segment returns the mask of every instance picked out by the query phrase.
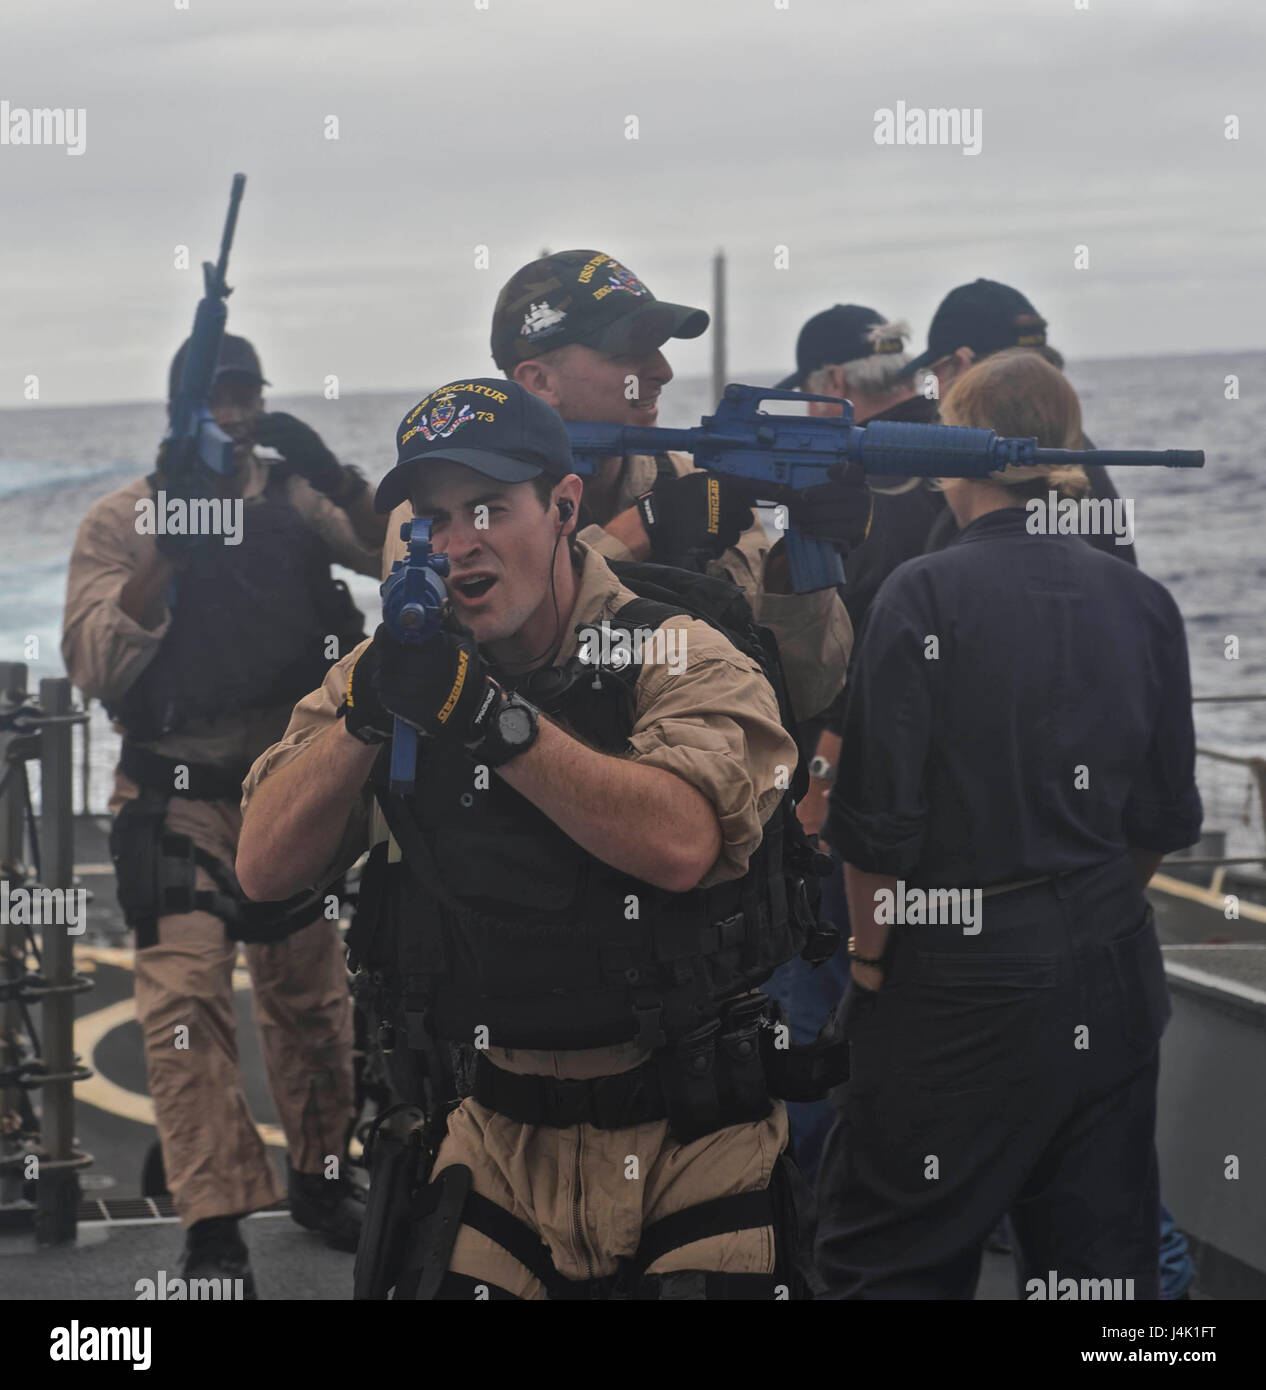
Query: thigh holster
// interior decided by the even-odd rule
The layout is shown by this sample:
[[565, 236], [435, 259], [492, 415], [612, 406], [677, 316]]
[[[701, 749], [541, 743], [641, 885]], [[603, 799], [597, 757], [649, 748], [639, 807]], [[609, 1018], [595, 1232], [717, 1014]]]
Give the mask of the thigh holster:
[[[204, 910], [220, 918], [230, 939], [251, 942], [276, 942], [316, 920], [321, 914], [323, 895], [307, 890], [281, 902], [254, 903], [246, 899], [231, 867], [201, 848], [187, 835], [171, 833], [164, 827], [169, 796], [148, 787], [121, 808], [112, 824], [108, 845], [115, 870], [118, 899], [127, 925], [135, 931], [138, 950], [157, 944], [159, 918]], [[211, 889], [197, 888], [197, 869], [202, 868], [216, 885]]]
[[370, 1181], [365, 1213], [355, 1260], [353, 1298], [357, 1300], [384, 1300], [399, 1276], [404, 1260], [417, 1185], [426, 1181], [427, 1157], [423, 1142], [424, 1112], [413, 1106], [401, 1104], [384, 1111], [377, 1119], [366, 1143], [366, 1158]]

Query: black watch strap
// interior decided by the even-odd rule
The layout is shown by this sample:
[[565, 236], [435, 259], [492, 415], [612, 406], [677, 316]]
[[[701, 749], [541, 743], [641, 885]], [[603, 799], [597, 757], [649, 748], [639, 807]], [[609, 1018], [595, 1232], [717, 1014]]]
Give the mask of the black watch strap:
[[[473, 758], [493, 768], [498, 767], [525, 752], [534, 744], [539, 734], [539, 710], [517, 693], [498, 689], [498, 702], [483, 721], [484, 734], [476, 744], [468, 745], [468, 750]], [[526, 735], [524, 739], [507, 739], [503, 730], [508, 718], [516, 718], [524, 724]]]

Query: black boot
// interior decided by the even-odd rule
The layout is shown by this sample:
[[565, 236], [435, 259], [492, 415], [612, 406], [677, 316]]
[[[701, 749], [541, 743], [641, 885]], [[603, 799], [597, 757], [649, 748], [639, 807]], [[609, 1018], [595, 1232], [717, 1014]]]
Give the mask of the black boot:
[[194, 1224], [188, 1229], [181, 1276], [187, 1281], [191, 1279], [225, 1279], [242, 1281], [242, 1298], [255, 1301], [258, 1297], [250, 1267], [248, 1250], [238, 1231], [238, 1216], [224, 1216], [205, 1219]]
[[328, 1247], [345, 1252], [356, 1252], [365, 1209], [365, 1198], [363, 1190], [346, 1178], [327, 1179], [321, 1174], [303, 1174], [289, 1168], [289, 1194], [291, 1215], [295, 1222], [306, 1229], [323, 1233]]

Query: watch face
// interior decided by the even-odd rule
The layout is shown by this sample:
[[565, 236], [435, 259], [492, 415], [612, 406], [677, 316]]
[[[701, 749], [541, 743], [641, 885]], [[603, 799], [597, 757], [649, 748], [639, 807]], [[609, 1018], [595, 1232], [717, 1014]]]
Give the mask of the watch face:
[[509, 705], [500, 712], [498, 719], [498, 732], [504, 743], [511, 747], [522, 747], [530, 741], [532, 733], [532, 717], [528, 710], [516, 705]]

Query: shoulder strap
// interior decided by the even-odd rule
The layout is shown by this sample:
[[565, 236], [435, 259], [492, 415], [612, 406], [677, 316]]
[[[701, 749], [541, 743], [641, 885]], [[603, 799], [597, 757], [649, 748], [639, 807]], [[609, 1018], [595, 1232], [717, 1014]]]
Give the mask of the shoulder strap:
[[670, 617], [677, 616], [695, 617], [687, 608], [646, 597], [637, 597], [623, 605], [613, 614], [611, 621], [613, 627], [631, 630], [639, 628], [657, 628]]
[[[618, 609], [612, 620], [618, 626], [657, 626], [669, 616], [686, 615], [708, 623], [738, 649], [759, 663], [775, 694], [781, 722], [788, 733], [796, 739], [796, 725], [776, 640], [768, 629], [757, 623], [743, 593], [731, 581], [683, 572], [661, 565], [616, 562], [610, 566], [622, 583], [640, 596]], [[807, 770], [798, 758], [791, 785], [792, 800], [799, 801], [809, 786]]]
[[385, 779], [388, 760], [384, 754], [389, 745], [385, 745], [371, 771], [371, 785], [389, 829], [407, 863], [423, 887], [453, 912], [463, 914], [465, 910], [444, 884], [429, 848], [406, 802], [388, 790]]

